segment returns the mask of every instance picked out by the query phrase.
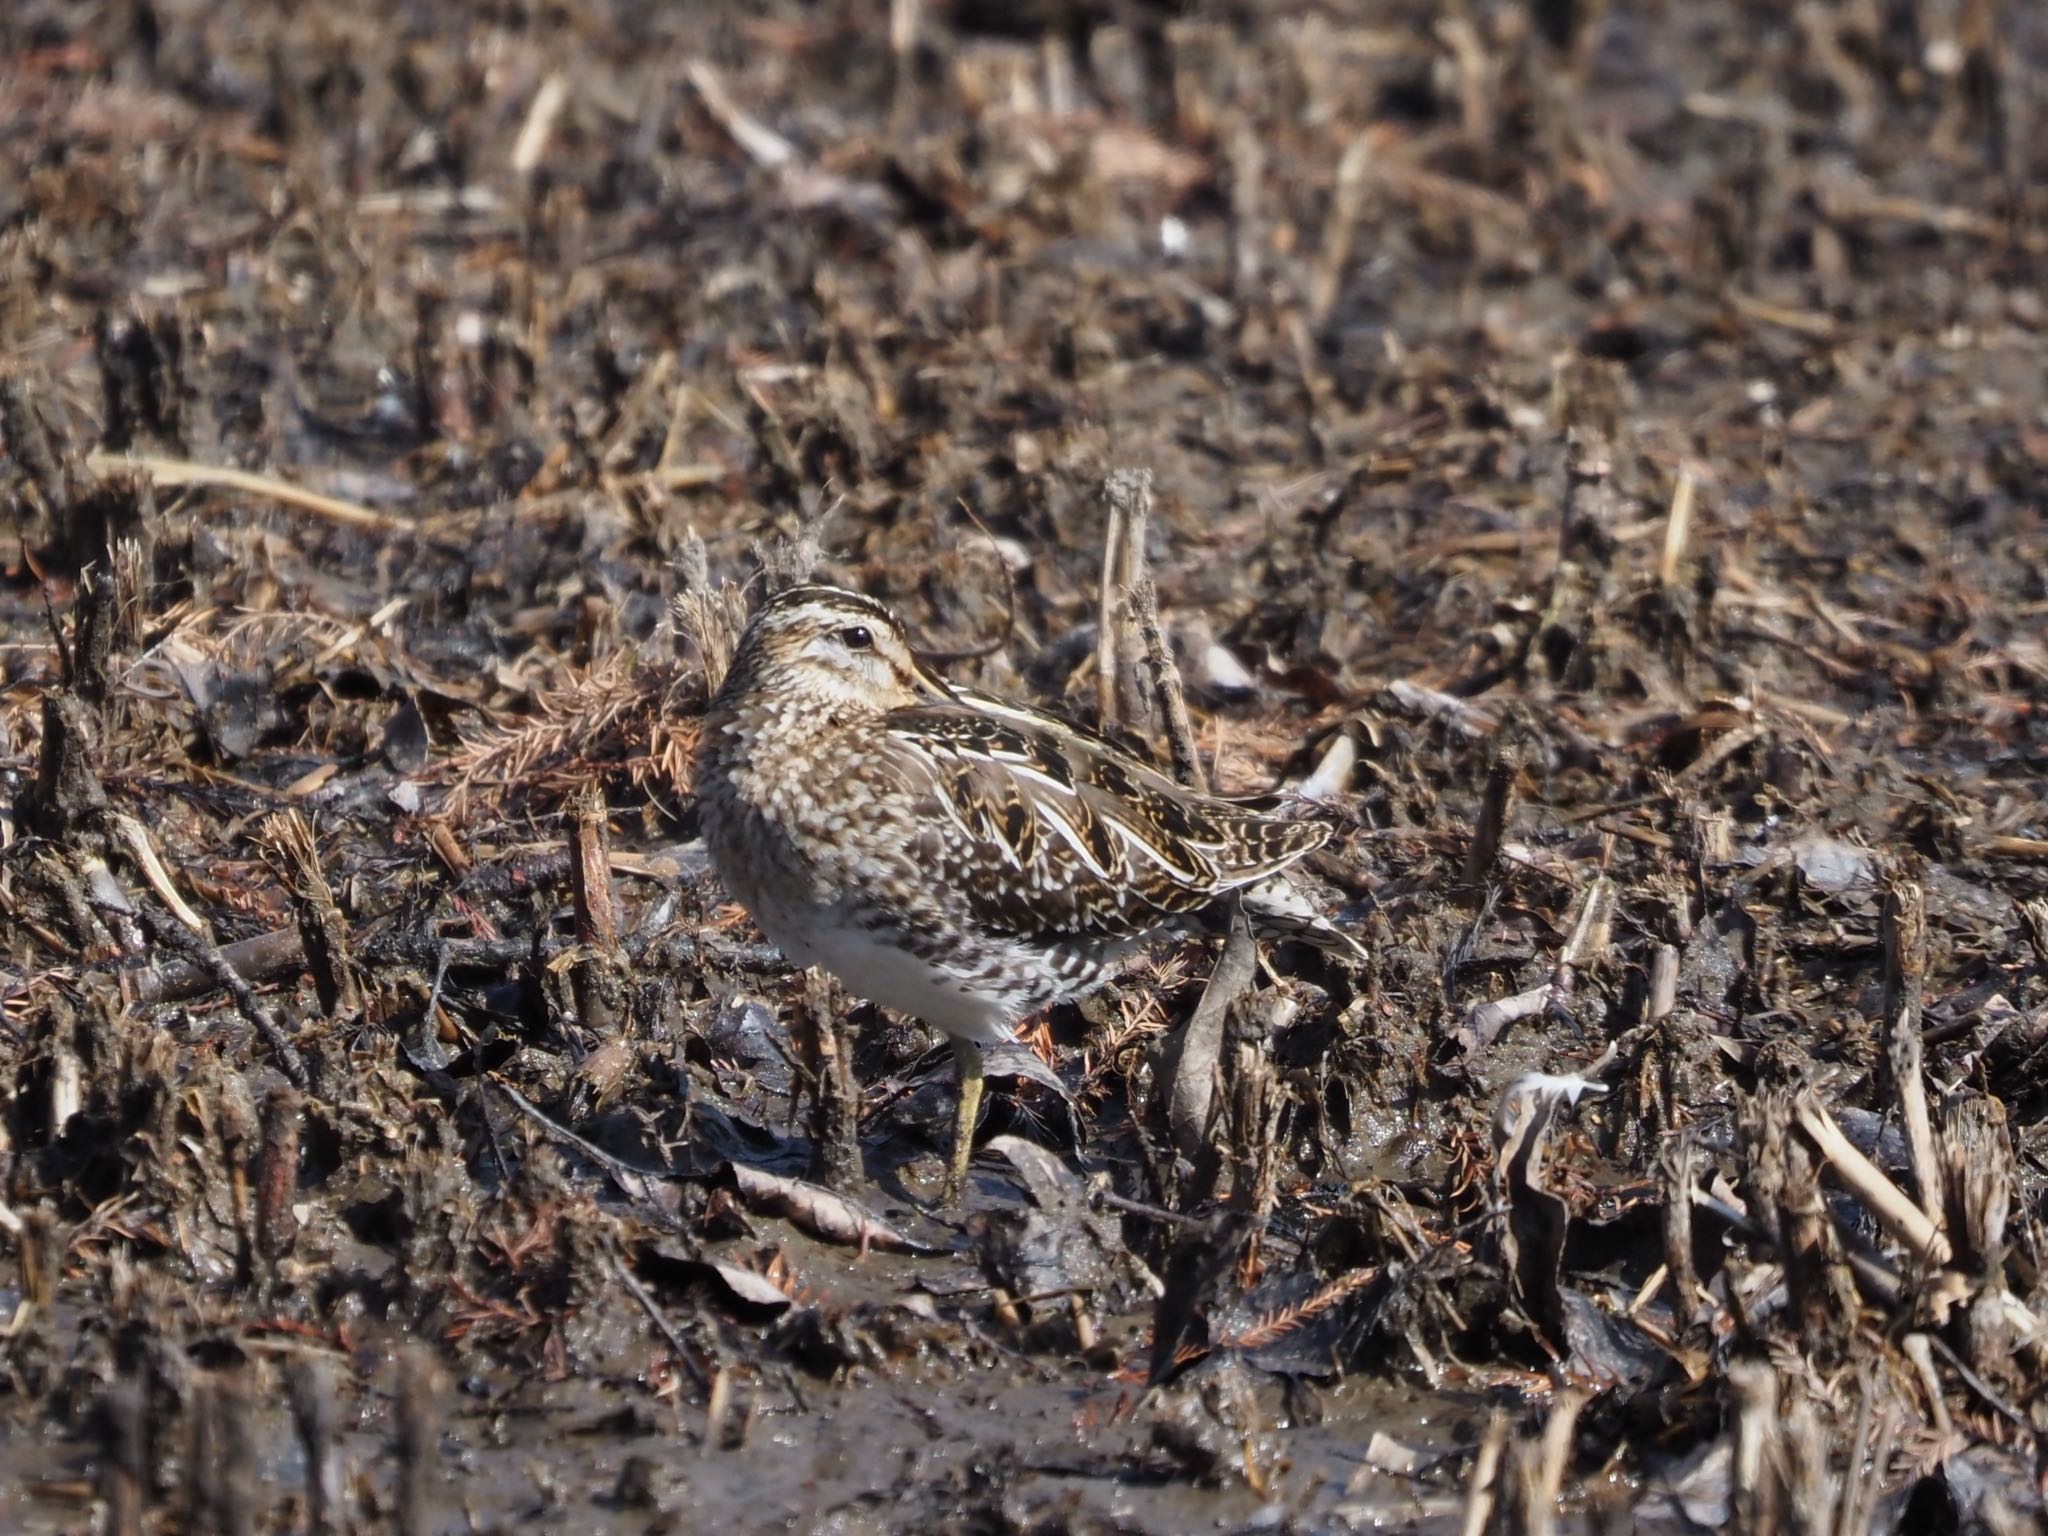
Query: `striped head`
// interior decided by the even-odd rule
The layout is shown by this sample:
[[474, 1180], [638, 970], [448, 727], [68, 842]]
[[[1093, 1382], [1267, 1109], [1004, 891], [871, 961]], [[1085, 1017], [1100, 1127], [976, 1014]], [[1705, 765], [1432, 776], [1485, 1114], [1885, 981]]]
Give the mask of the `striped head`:
[[754, 615], [742, 637], [712, 710], [739, 711], [750, 701], [773, 699], [784, 709], [797, 709], [840, 720], [948, 700], [955, 697], [949, 684], [916, 656], [900, 623], [881, 603], [854, 591], [819, 585], [792, 587], [770, 598]]

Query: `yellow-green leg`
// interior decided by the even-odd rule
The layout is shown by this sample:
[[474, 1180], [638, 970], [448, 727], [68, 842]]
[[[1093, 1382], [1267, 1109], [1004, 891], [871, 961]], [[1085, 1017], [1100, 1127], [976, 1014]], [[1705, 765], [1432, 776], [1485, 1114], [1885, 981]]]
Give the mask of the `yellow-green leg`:
[[959, 1074], [959, 1094], [955, 1136], [943, 1198], [947, 1207], [957, 1205], [965, 1182], [972, 1151], [984, 1081], [984, 1062], [981, 1047], [973, 1041], [955, 1037], [950, 1040]]

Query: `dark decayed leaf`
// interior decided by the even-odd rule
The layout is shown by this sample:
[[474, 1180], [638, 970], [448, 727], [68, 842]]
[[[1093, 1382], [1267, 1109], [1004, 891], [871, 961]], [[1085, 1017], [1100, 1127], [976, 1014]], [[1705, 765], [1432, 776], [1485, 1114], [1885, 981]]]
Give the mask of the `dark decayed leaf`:
[[1123, 1240], [1120, 1219], [1093, 1206], [1086, 1185], [1056, 1155], [1020, 1137], [992, 1137], [984, 1150], [1004, 1158], [1015, 1170], [1028, 1198], [1025, 1206], [1000, 1205], [980, 1215], [974, 1228], [979, 1261], [988, 1280], [1015, 1298], [1054, 1297], [1077, 1291], [1099, 1298], [1113, 1311], [1121, 1309], [1142, 1285], [1141, 1272]]
[[656, 1239], [641, 1243], [634, 1251], [635, 1267], [645, 1279], [678, 1286], [706, 1286], [724, 1307], [749, 1320], [764, 1320], [781, 1314], [793, 1304], [791, 1296], [767, 1276], [737, 1264], [693, 1254], [670, 1239]]

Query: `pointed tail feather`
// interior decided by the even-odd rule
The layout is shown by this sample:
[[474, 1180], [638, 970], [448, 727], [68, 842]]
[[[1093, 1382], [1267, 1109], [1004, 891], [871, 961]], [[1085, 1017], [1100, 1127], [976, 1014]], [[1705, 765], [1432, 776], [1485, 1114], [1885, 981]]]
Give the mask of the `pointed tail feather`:
[[1275, 876], [1242, 889], [1239, 898], [1256, 934], [1260, 937], [1301, 940], [1338, 959], [1362, 964], [1369, 956], [1365, 948], [1330, 921], [1284, 876]]

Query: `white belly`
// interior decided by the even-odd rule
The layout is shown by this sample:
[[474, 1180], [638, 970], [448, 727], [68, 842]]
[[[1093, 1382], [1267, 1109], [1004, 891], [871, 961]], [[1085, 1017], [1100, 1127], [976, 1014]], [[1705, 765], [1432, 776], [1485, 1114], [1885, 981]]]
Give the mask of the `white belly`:
[[813, 901], [811, 872], [788, 857], [783, 840], [761, 827], [753, 838], [742, 837], [744, 812], [713, 805], [705, 827], [708, 848], [726, 886], [748, 910], [766, 937], [794, 963], [826, 969], [857, 996], [910, 1015], [949, 1035], [984, 1044], [1013, 1039], [1014, 1014], [1003, 1003], [964, 974], [933, 965], [840, 918], [831, 906]]
[[750, 907], [764, 934], [794, 963], [826, 969], [853, 993], [877, 1004], [903, 1012], [951, 1036], [985, 1044], [1014, 1039], [1013, 1020], [1001, 1003], [960, 975], [931, 964], [859, 928], [822, 919], [816, 909], [793, 912], [778, 909], [780, 904], [769, 897]]

